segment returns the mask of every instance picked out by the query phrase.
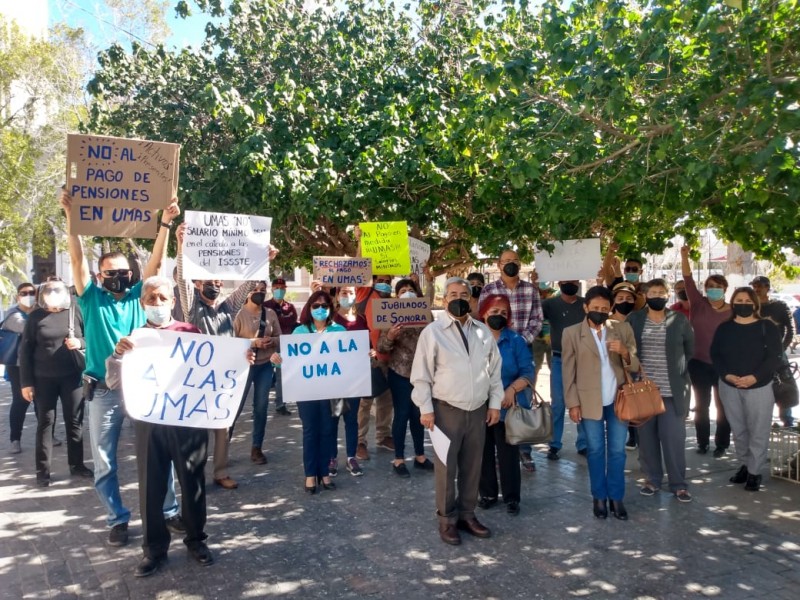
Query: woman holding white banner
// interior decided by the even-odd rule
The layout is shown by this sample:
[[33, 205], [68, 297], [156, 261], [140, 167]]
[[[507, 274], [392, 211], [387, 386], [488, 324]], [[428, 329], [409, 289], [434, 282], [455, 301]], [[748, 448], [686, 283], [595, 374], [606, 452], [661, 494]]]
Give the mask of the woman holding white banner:
[[[334, 433], [330, 399], [297, 402], [298, 410], [303, 426], [303, 458], [305, 474], [305, 492], [315, 495], [318, 482], [327, 490], [336, 489], [328, 470], [331, 448], [334, 442]], [[333, 321], [333, 300], [327, 292], [320, 290], [311, 294], [300, 315], [300, 325], [294, 330], [293, 334], [324, 334], [328, 332], [346, 332], [344, 327]], [[282, 359], [279, 353], [274, 353], [270, 360], [275, 365], [281, 364]]]
[[256, 353], [255, 363], [251, 366], [248, 378], [235, 420], [229, 431], [229, 436], [232, 437], [235, 425], [242, 410], [251, 386], [253, 387], [253, 425], [251, 455], [251, 462], [260, 465], [268, 464], [262, 449], [267, 421], [267, 411], [268, 399], [273, 377], [273, 366], [269, 359], [271, 355], [278, 347], [278, 342], [281, 332], [280, 323], [276, 314], [273, 310], [262, 306], [266, 296], [267, 285], [265, 281], [259, 281], [253, 291], [248, 294], [246, 302], [234, 319], [234, 330], [236, 337], [251, 339], [251, 347]]

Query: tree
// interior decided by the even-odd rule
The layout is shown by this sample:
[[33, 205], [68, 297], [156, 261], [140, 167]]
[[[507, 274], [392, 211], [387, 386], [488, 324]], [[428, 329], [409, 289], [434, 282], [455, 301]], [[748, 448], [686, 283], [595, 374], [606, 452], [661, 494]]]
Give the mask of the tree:
[[218, 0], [199, 0], [199, 8], [229, 18], [223, 25], [208, 24], [206, 41], [200, 52], [109, 48], [88, 88], [95, 100], [85, 130], [174, 141], [183, 144], [181, 186], [185, 207], [272, 215], [278, 225], [275, 237], [288, 259], [304, 262], [312, 255], [354, 253], [347, 226], [362, 220], [408, 220], [412, 233], [433, 245], [432, 263], [438, 272], [473, 262], [476, 250], [491, 255], [512, 241], [527, 258], [537, 243], [596, 235], [620, 240], [623, 251], [658, 252], [676, 232], [690, 237], [701, 227], [711, 226], [760, 256], [781, 261], [783, 246], [799, 250], [800, 152], [795, 142], [799, 133], [800, 5], [797, 0], [751, 0], [743, 10], [707, 0], [649, 2], [577, 0], [564, 9], [552, 1], [539, 8], [508, 1], [497, 11], [486, 0], [475, 0], [472, 10], [442, 10], [442, 2], [420, 1], [413, 16], [389, 3], [351, 0], [342, 11], [334, 0], [323, 0], [315, 10], [304, 9], [302, 0], [232, 0], [225, 10]]

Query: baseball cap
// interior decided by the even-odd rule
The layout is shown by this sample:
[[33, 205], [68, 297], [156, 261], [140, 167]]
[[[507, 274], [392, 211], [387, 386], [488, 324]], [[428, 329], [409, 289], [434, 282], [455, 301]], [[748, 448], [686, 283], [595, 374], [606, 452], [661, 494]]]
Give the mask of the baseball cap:
[[285, 279], [281, 278], [276, 278], [272, 280], [272, 286], [278, 285], [282, 285], [286, 286], [286, 282]]
[[762, 285], [768, 288], [771, 288], [770, 281], [767, 277], [763, 276], [756, 276], [750, 283], [751, 286], [756, 285]]

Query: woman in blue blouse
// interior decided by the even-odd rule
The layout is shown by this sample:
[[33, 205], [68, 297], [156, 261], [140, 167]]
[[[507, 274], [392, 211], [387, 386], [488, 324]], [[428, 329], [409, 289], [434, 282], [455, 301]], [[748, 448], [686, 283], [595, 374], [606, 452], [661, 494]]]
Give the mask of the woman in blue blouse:
[[[324, 489], [331, 490], [336, 488], [330, 477], [328, 468], [331, 448], [335, 441], [335, 433], [331, 416], [330, 399], [297, 402], [297, 405], [303, 428], [303, 458], [305, 473], [305, 491], [310, 494], [316, 494], [317, 483], [321, 483]], [[346, 332], [343, 326], [333, 322], [333, 300], [327, 292], [321, 290], [311, 294], [300, 315], [300, 325], [294, 330], [293, 334], [323, 334], [327, 332]], [[274, 353], [271, 358], [274, 365], [282, 362], [280, 354]]]
[[530, 393], [526, 394], [523, 390], [533, 387], [535, 378], [531, 353], [524, 339], [507, 326], [511, 318], [511, 308], [507, 297], [503, 295], [489, 295], [482, 302], [479, 311], [480, 316], [491, 330], [497, 343], [502, 359], [501, 377], [505, 393], [501, 406], [501, 420], [495, 426], [487, 427], [479, 488], [479, 506], [486, 510], [498, 502], [498, 483], [495, 465], [495, 452], [500, 473], [500, 485], [508, 514], [517, 515], [519, 511], [521, 481], [519, 465], [519, 452], [517, 446], [506, 443], [504, 418], [507, 409], [517, 403], [526, 408], [531, 408]]

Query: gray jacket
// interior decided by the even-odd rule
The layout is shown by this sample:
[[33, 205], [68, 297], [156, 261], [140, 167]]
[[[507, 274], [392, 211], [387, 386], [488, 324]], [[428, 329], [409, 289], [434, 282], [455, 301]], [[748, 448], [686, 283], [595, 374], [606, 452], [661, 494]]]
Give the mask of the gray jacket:
[[[684, 417], [688, 414], [691, 395], [690, 393], [691, 383], [688, 371], [688, 362], [694, 354], [694, 333], [688, 319], [681, 313], [666, 309], [666, 349], [667, 365], [669, 381], [675, 407], [679, 415]], [[641, 354], [642, 334], [647, 317], [648, 309], [644, 308], [629, 315], [626, 320], [633, 329], [637, 347]]]

